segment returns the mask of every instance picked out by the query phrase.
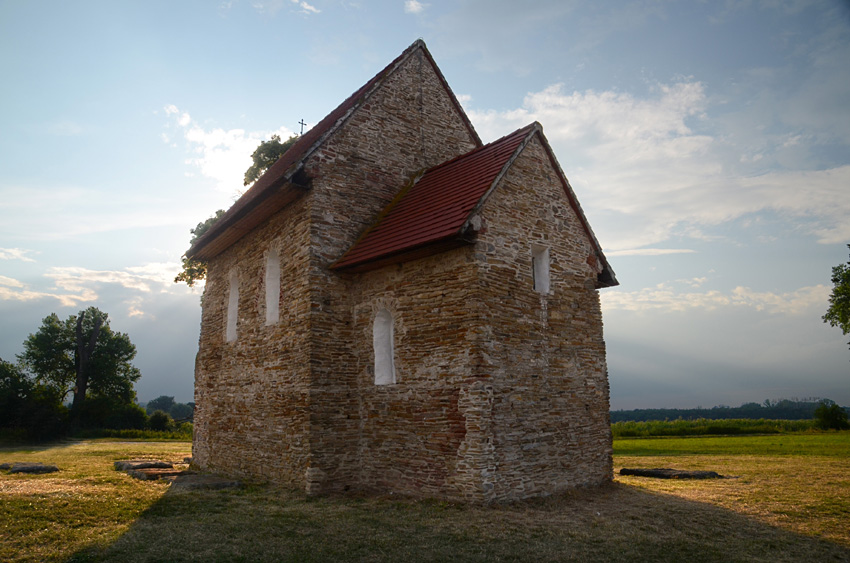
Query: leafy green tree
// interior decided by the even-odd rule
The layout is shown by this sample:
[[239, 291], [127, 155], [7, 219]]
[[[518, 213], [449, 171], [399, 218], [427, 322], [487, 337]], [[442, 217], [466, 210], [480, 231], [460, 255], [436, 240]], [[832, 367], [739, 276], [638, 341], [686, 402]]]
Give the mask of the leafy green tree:
[[0, 426], [5, 428], [18, 426], [21, 413], [26, 407], [26, 403], [33, 389], [33, 384], [18, 366], [10, 362], [5, 361], [0, 358]]
[[[832, 268], [832, 275], [831, 280], [834, 286], [829, 299], [829, 306], [826, 314], [822, 317], [824, 322], [829, 324], [834, 327], [838, 327], [842, 329], [844, 335], [850, 334], [850, 261], [846, 264], [840, 264]], [[850, 244], [848, 244], [848, 249], [850, 249]]]
[[175, 404], [174, 396], [166, 396], [162, 395], [148, 402], [145, 408], [149, 415], [158, 410], [169, 413]]
[[[299, 139], [295, 135], [282, 142], [279, 135], [273, 135], [270, 140], [261, 142], [251, 156], [253, 163], [244, 174], [244, 185], [246, 186], [254, 182], [269, 168]], [[196, 283], [206, 278], [207, 266], [206, 261], [188, 258], [184, 255], [182, 259], [182, 270], [175, 278], [175, 283], [184, 282], [191, 288]], [[224, 210], [218, 210], [215, 214], [199, 224], [190, 231], [192, 235], [190, 246], [196, 242], [224, 214]]]
[[814, 417], [816, 426], [824, 430], [834, 429], [839, 430], [850, 428], [850, 423], [848, 423], [848, 413], [841, 407], [832, 401], [824, 399], [815, 411]]
[[[184, 254], [182, 258], [182, 271], [175, 278], [174, 283], [185, 282], [189, 287], [193, 287], [196, 282], [205, 279], [207, 271], [207, 265], [205, 261], [187, 258]], [[192, 236], [190, 240], [190, 246], [194, 244], [198, 239], [210, 229], [225, 212], [221, 209], [206, 220], [199, 223], [194, 229], [190, 229]]]
[[169, 413], [175, 421], [180, 420], [192, 420], [194, 413], [194, 408], [193, 404], [181, 403], [175, 403], [169, 411]]
[[173, 429], [173, 421], [169, 415], [165, 412], [158, 409], [151, 414], [148, 421], [148, 425], [151, 430], [160, 431], [167, 431]]
[[91, 307], [62, 321], [54, 313], [43, 319], [41, 327], [24, 341], [24, 352], [18, 357], [23, 366], [34, 374], [36, 382], [53, 390], [64, 401], [69, 393], [73, 393], [72, 413], [77, 416], [88, 396], [107, 398], [119, 404], [131, 403], [135, 396], [132, 384], [139, 379], [141, 374], [131, 363], [136, 354], [136, 349], [127, 334], [112, 331], [109, 325], [108, 315], [95, 307]]
[[245, 172], [243, 185], [246, 186], [253, 183], [285, 153], [298, 140], [298, 136], [292, 136], [287, 140], [282, 142], [280, 136], [275, 134], [269, 141], [262, 141], [251, 156], [253, 163]]
[[35, 440], [53, 438], [64, 432], [67, 415], [67, 410], [62, 403], [61, 398], [55, 389], [38, 384], [31, 379], [20, 366], [0, 359], [0, 428], [16, 432], [28, 439]]

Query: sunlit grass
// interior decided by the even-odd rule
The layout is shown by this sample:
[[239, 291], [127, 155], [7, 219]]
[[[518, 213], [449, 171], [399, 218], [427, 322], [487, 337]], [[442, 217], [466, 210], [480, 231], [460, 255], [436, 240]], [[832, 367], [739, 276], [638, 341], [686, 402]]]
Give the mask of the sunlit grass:
[[826, 538], [850, 547], [850, 432], [830, 432], [768, 436], [615, 440], [615, 470], [625, 467], [635, 468], [673, 467], [678, 469], [709, 470], [734, 478], [708, 481], [662, 480], [617, 475], [618, 482], [650, 491], [676, 495], [680, 498], [713, 504], [785, 529]]
[[37, 476], [0, 475], [0, 561], [641, 561], [850, 561], [848, 457], [850, 432], [755, 437], [615, 441], [615, 467], [669, 467], [713, 470], [738, 478], [725, 480], [670, 481], [618, 476], [612, 485], [541, 500], [494, 506], [475, 506], [389, 496], [309, 498], [299, 492], [256, 485], [240, 490], [178, 492], [161, 483], [135, 481], [112, 469], [113, 460], [134, 457], [158, 457], [179, 460], [190, 450], [190, 444], [99, 441], [29, 450], [0, 451], [0, 461], [39, 461], [60, 465], [62, 473]]
[[166, 483], [143, 483], [113, 469], [112, 461], [134, 457], [157, 457], [180, 460], [191, 451], [191, 444], [186, 442], [139, 443], [98, 440], [91, 442], [78, 442], [33, 448], [0, 449], [0, 462], [27, 461], [58, 465], [61, 472], [43, 475], [0, 474], [0, 561], [39, 561], [62, 560], [77, 550], [94, 545], [107, 545], [121, 535], [143, 512], [160, 499], [167, 489]]

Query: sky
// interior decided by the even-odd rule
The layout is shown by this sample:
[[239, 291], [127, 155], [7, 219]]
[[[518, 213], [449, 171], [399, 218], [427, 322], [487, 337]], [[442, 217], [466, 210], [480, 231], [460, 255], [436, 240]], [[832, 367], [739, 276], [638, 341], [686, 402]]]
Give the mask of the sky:
[[65, 318], [93, 304], [109, 314], [112, 330], [127, 332], [139, 351], [134, 363], [143, 374], [136, 386], [140, 402], [164, 395], [191, 402], [202, 289], [173, 283], [193, 226], [236, 201], [255, 146], [277, 132], [284, 138], [314, 124], [421, 37], [483, 140], [489, 142], [533, 121], [540, 122], [621, 284], [601, 291], [613, 409], [730, 405], [786, 398], [828, 398], [850, 406], [850, 351], [842, 332], [821, 322], [829, 301], [831, 267], [849, 260], [850, 223], [850, 4], [841, 0], [661, 1], [393, 1], [295, 0], [145, 2], [0, 0], [0, 357], [10, 362], [50, 312]]

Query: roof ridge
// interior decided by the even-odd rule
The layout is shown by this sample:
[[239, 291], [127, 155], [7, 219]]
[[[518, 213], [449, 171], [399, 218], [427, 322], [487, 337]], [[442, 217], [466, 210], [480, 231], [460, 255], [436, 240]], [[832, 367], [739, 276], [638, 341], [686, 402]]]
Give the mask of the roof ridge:
[[398, 56], [320, 120], [316, 125], [303, 135], [250, 187], [242, 195], [212, 227], [194, 243], [186, 253], [186, 257], [193, 257], [251, 210], [269, 197], [275, 188], [290, 181], [306, 159], [311, 155], [378, 89], [384, 80], [404, 64], [417, 50], [421, 50], [429, 61], [459, 111], [461, 117], [475, 140], [481, 142], [468, 117], [463, 111], [433, 58], [428, 51], [423, 39], [418, 38]]
[[474, 155], [474, 153], [480, 152], [505, 141], [509, 138], [514, 136], [521, 132], [522, 130], [539, 124], [535, 122], [529, 124], [486, 144], [482, 145], [463, 154], [457, 156], [451, 159], [427, 169], [426, 172], [430, 172], [449, 165], [457, 161]]

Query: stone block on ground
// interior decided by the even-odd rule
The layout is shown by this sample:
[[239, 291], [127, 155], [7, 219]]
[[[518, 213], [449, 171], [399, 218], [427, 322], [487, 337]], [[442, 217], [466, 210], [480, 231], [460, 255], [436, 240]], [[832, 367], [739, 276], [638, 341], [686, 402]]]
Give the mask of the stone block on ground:
[[224, 489], [231, 488], [241, 488], [243, 484], [239, 481], [225, 478], [216, 475], [206, 474], [201, 474], [190, 472], [185, 472], [173, 479], [172, 486], [172, 490], [180, 491]]
[[639, 469], [622, 468], [619, 475], [630, 476], [636, 476], [657, 478], [664, 479], [722, 479], [727, 478], [713, 471], [687, 470], [680, 470], [669, 468]]
[[114, 466], [115, 470], [122, 471], [135, 470], [139, 469], [154, 468], [164, 469], [173, 468], [173, 463], [159, 460], [152, 460], [136, 459], [134, 460], [122, 460], [114, 462]]
[[139, 469], [131, 469], [126, 471], [128, 475], [136, 479], [149, 481], [150, 480], [167, 479], [175, 477], [183, 473], [185, 470], [172, 468], [143, 468]]
[[40, 462], [33, 463], [19, 462], [11, 464], [3, 464], [0, 469], [7, 469], [10, 474], [16, 473], [39, 474], [43, 474], [56, 472], [60, 471], [58, 467], [54, 465], [47, 465]]

